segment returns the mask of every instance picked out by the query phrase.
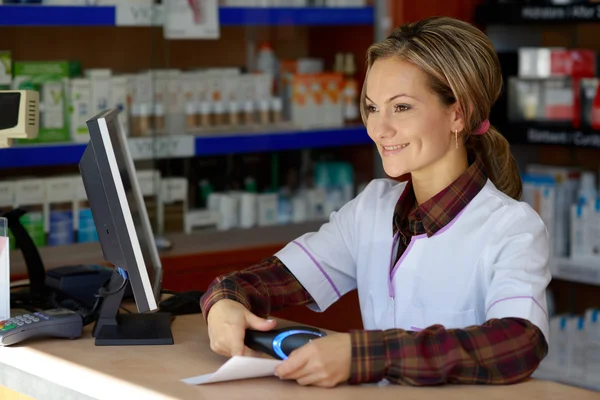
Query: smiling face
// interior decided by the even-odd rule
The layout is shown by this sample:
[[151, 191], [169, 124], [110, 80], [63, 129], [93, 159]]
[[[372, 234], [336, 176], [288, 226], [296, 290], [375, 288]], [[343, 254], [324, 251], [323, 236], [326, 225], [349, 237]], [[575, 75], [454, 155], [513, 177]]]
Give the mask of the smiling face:
[[[366, 96], [365, 103], [367, 132], [376, 144], [382, 159], [385, 172], [392, 177], [398, 177], [404, 174], [427, 170], [435, 166], [440, 166], [457, 156], [454, 131], [458, 129], [459, 135], [464, 128], [464, 124], [456, 104], [448, 106], [442, 104], [440, 98], [431, 88], [427, 74], [413, 64], [394, 58], [383, 58], [375, 61], [369, 70], [366, 83]], [[459, 146], [463, 146], [459, 136]]]

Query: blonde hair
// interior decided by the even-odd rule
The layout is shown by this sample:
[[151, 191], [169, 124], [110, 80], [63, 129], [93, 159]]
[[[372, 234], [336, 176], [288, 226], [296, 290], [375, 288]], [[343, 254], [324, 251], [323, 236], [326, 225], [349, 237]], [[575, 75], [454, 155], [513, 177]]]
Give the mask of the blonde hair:
[[[414, 64], [428, 75], [431, 88], [439, 97], [444, 105], [449, 106], [457, 102], [463, 115], [465, 126], [462, 136], [468, 151], [477, 153], [483, 161], [490, 179], [498, 189], [514, 199], [520, 199], [522, 191], [522, 184], [515, 159], [512, 155], [507, 141], [493, 125], [482, 135], [474, 134], [488, 117], [492, 106], [500, 95], [503, 83], [499, 60], [491, 42], [485, 34], [469, 23], [448, 17], [432, 17], [414, 23], [403, 25], [394, 31], [384, 41], [371, 45], [367, 53], [367, 75], [374, 62], [379, 59], [395, 58]], [[362, 119], [366, 124], [367, 114], [365, 99], [366, 95], [366, 80], [361, 93], [361, 111]]]

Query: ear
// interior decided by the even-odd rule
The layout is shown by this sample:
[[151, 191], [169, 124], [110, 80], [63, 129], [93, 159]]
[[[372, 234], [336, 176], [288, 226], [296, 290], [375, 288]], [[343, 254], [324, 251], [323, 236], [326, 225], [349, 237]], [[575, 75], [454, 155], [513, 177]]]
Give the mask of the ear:
[[450, 112], [449, 114], [451, 130], [452, 132], [456, 131], [461, 132], [465, 129], [465, 123], [464, 114], [460, 105], [456, 102], [450, 106]]

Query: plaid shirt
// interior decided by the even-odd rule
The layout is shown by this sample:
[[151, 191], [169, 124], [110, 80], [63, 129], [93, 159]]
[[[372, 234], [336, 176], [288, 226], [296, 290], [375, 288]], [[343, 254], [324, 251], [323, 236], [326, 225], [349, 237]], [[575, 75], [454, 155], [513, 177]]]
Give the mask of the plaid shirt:
[[[386, 379], [393, 383], [413, 385], [434, 385], [446, 383], [505, 384], [520, 381], [530, 376], [547, 353], [547, 343], [541, 331], [529, 321], [517, 318], [491, 319], [482, 325], [459, 329], [445, 329], [438, 324], [417, 332], [395, 329], [382, 331], [372, 330], [351, 330], [352, 356], [350, 383], [355, 384], [376, 382]], [[309, 304], [314, 300], [279, 259], [272, 257], [253, 267], [217, 278], [200, 301], [205, 319], [211, 306], [220, 299], [230, 299], [238, 301], [258, 315], [265, 318], [272, 312], [285, 306]], [[430, 237], [451, 221], [470, 202], [486, 183], [487, 177], [483, 164], [478, 158], [456, 181], [429, 200], [420, 205], [416, 203], [410, 180], [397, 203], [393, 220], [394, 234], [400, 232], [398, 259], [404, 251], [412, 236], [426, 233]]]

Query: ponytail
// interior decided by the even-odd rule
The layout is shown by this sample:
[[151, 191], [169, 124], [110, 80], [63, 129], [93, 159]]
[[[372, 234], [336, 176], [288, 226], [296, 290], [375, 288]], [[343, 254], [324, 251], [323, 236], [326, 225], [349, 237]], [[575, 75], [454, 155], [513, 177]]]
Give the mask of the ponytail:
[[488, 130], [481, 135], [469, 135], [467, 142], [467, 148], [472, 149], [482, 160], [487, 172], [489, 178], [497, 188], [508, 196], [516, 200], [520, 200], [522, 193], [522, 183], [517, 164], [510, 150], [510, 145], [504, 136], [494, 127], [490, 126]]

